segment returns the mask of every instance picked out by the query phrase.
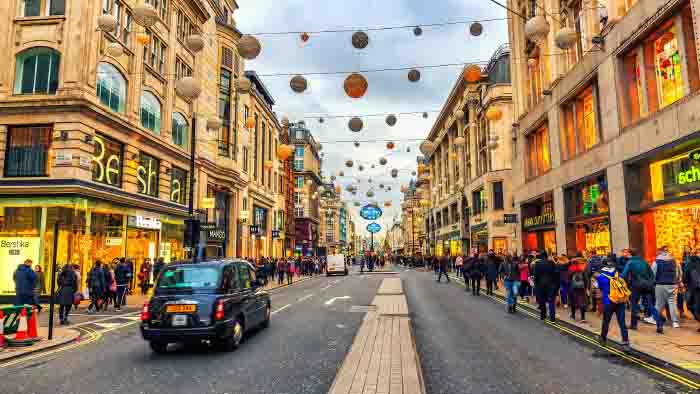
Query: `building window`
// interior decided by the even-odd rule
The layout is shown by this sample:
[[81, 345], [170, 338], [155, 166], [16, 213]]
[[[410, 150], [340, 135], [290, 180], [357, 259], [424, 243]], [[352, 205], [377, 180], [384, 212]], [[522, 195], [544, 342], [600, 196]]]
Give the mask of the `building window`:
[[296, 146], [295, 148], [294, 165], [294, 170], [297, 171], [303, 171], [304, 169], [304, 147], [302, 146]]
[[223, 46], [221, 49], [221, 65], [230, 69], [233, 69], [233, 51], [230, 47]]
[[593, 83], [571, 100], [562, 106], [562, 122], [560, 130], [560, 142], [562, 150], [562, 159], [567, 160], [588, 151], [600, 142], [598, 123], [597, 92], [597, 86]]
[[[485, 193], [484, 188], [472, 192], [472, 216], [478, 216], [482, 214], [482, 213], [486, 211], [486, 201], [484, 193]], [[438, 225], [441, 226], [442, 224], [440, 218], [438, 220]], [[446, 225], [447, 219], [445, 214], [445, 223]]]
[[144, 46], [144, 62], [154, 70], [163, 75], [165, 67], [165, 62], [167, 57], [166, 50], [167, 49], [163, 41], [154, 34], [147, 32], [150, 39], [149, 43]]
[[186, 118], [182, 114], [178, 112], [174, 112], [172, 119], [172, 140], [174, 144], [183, 148], [187, 150], [188, 144], [188, 126]]
[[187, 200], [188, 172], [182, 169], [175, 167], [171, 167], [171, 177], [170, 200], [180, 204], [185, 205]]
[[168, 0], [145, 0], [145, 3], [149, 4], [155, 8], [159, 13], [159, 14], [162, 19], [166, 24], [167, 26]]
[[265, 185], [265, 176], [267, 172], [264, 165], [265, 159], [266, 134], [265, 123], [261, 121], [261, 143], [260, 147], [256, 147], [256, 150], [259, 149], [260, 155], [259, 155], [262, 168], [261, 171], [261, 184]]
[[13, 127], [8, 130], [8, 136], [4, 175], [7, 177], [43, 177], [48, 175], [49, 154], [52, 129], [51, 127]]
[[248, 171], [249, 152], [247, 147], [243, 147], [243, 171], [247, 173]]
[[93, 137], [94, 145], [94, 151], [92, 161], [92, 180], [101, 183], [117, 187], [122, 187], [123, 151], [124, 145], [117, 141], [101, 135], [97, 135]]
[[489, 122], [484, 116], [480, 120], [480, 125], [478, 129], [477, 144], [477, 161], [476, 176], [478, 177], [484, 174], [489, 171], [489, 151], [488, 145], [489, 133]]
[[158, 197], [159, 192], [158, 188], [159, 188], [160, 162], [159, 160], [151, 156], [141, 152], [139, 156], [139, 164], [137, 168], [137, 187], [138, 193], [148, 195], [154, 197]]
[[45, 10], [44, 15], [53, 16], [65, 14], [65, 0], [22, 0], [22, 16], [27, 17], [35, 17], [42, 16], [42, 10]]
[[222, 126], [219, 130], [218, 143], [218, 151], [220, 156], [229, 157], [230, 153], [231, 118], [231, 72], [222, 68], [220, 71], [219, 96], [219, 117], [222, 121]]
[[526, 149], [527, 153], [525, 160], [526, 175], [528, 179], [534, 178], [542, 175], [550, 170], [550, 157], [549, 148], [548, 131], [546, 126], [542, 126], [536, 131], [531, 133], [526, 136]]
[[177, 10], [176, 17], [176, 24], [177, 22], [176, 30], [177, 38], [184, 42], [186, 37], [192, 34], [193, 29], [193, 25], [189, 18], [184, 14], [182, 10]]
[[[504, 210], [504, 206], [503, 181], [493, 183], [493, 210]], [[456, 213], [456, 208], [455, 211]]]
[[258, 119], [257, 114], [255, 114], [254, 123], [254, 139], [253, 162], [253, 176], [254, 180], [258, 180], [258, 162], [259, 154], [258, 156], [259, 148], [259, 140]]
[[161, 108], [160, 103], [156, 97], [151, 93], [147, 91], [143, 91], [141, 98], [140, 114], [141, 120], [141, 125], [145, 128], [150, 130], [156, 134], [160, 134], [161, 120]]
[[624, 125], [628, 125], [672, 104], [687, 95], [700, 89], [700, 79], [691, 10], [689, 6], [685, 6], [679, 13], [669, 19], [656, 30], [649, 34], [642, 44], [623, 55], [621, 60], [623, 93], [621, 94], [623, 106], [622, 112]]
[[304, 185], [304, 177], [302, 176], [297, 176], [296, 179], [296, 183], [295, 187], [299, 189], [302, 189]]
[[116, 112], [121, 113], [125, 112], [125, 106], [127, 87], [126, 81], [119, 70], [109, 63], [100, 63], [98, 67], [97, 78], [97, 94], [101, 103]]
[[15, 94], [55, 94], [58, 86], [58, 78], [60, 58], [60, 53], [50, 48], [38, 47], [25, 50], [16, 56]]
[[132, 15], [127, 11], [126, 7], [122, 4], [122, 0], [103, 0], [103, 14], [111, 14], [116, 18], [117, 22], [116, 28], [114, 33], [111, 33], [114, 37], [123, 43], [127, 48], [130, 44], [130, 40], [132, 23]]
[[175, 64], [175, 68], [176, 80], [178, 80], [184, 77], [191, 77], [192, 75], [192, 68], [178, 57], [177, 56]]

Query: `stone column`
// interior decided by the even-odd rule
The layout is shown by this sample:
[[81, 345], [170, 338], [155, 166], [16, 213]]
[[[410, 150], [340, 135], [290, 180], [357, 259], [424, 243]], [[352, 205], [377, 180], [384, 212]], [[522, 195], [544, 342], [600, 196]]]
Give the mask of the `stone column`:
[[623, 172], [623, 163], [618, 163], [608, 168], [606, 174], [608, 185], [611, 240], [613, 251], [618, 254], [624, 249], [629, 247], [629, 236], [628, 215], [626, 201], [626, 195]]
[[[556, 225], [556, 244], [557, 254], [565, 253], [567, 252], [566, 227], [566, 213], [565, 208], [564, 193], [562, 187], [558, 187], [553, 190], [553, 201]], [[523, 248], [521, 244], [519, 248]]]

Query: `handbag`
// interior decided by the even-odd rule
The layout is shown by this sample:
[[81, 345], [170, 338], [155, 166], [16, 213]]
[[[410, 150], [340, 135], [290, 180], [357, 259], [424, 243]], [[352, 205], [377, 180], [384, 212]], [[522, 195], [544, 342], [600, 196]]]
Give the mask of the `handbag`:
[[78, 292], [75, 292], [73, 296], [73, 304], [77, 306], [78, 305], [80, 304], [83, 299], [83, 297], [82, 293]]

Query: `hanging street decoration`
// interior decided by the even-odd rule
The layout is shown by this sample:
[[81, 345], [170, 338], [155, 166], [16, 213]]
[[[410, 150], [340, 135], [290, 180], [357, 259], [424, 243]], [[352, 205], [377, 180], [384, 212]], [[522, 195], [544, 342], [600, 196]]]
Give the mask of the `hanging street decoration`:
[[478, 65], [474, 64], [470, 64], [465, 70], [464, 74], [464, 78], [467, 82], [472, 83], [478, 82], [480, 80], [481, 76], [481, 69]]
[[349, 120], [348, 125], [349, 129], [354, 132], [358, 132], [362, 130], [363, 126], [363, 122], [361, 118], [357, 117], [354, 117]]
[[353, 47], [357, 49], [363, 49], [367, 47], [369, 42], [369, 39], [368, 34], [362, 31], [358, 31], [353, 34], [351, 40]]
[[379, 164], [384, 165], [388, 164], [387, 163], [387, 159], [383, 157], [379, 159]]
[[390, 141], [386, 144], [387, 149], [391, 150], [395, 148], [395, 146], [394, 142]]
[[381, 208], [375, 204], [368, 204], [364, 206], [360, 211], [360, 215], [363, 219], [372, 221], [376, 220], [382, 216], [383, 212]]
[[469, 30], [471, 35], [474, 36], [479, 36], [482, 34], [483, 30], [483, 26], [480, 22], [475, 22], [470, 25]]
[[382, 227], [378, 223], [374, 222], [372, 223], [370, 223], [367, 227], [367, 231], [373, 234], [376, 233], [380, 232]]
[[362, 171], [364, 170], [364, 166], [363, 165], [359, 165], [358, 167], [358, 171]]
[[525, 25], [525, 37], [539, 46], [545, 41], [550, 30], [550, 25], [545, 16], [543, 15], [536, 15], [528, 20]]
[[408, 73], [408, 79], [410, 82], [414, 82], [414, 83], [419, 81], [421, 77], [421, 74], [419, 70], [415, 69], [411, 69]]
[[300, 34], [300, 40], [302, 44], [302, 45], [308, 42], [310, 38], [310, 34], [306, 32], [304, 32]]
[[323, 124], [324, 122], [324, 118], [322, 117], [320, 117], [318, 121], [319, 121], [320, 124]]
[[397, 117], [393, 114], [391, 114], [386, 117], [386, 124], [390, 126], [394, 126], [397, 122]]
[[297, 93], [302, 93], [306, 90], [308, 86], [306, 78], [300, 75], [295, 75], [290, 81], [290, 86], [293, 91]]
[[416, 26], [413, 30], [414, 35], [417, 37], [422, 35], [423, 33], [423, 31], [421, 27], [420, 26]]
[[358, 73], [352, 73], [345, 79], [344, 84], [344, 89], [347, 95], [352, 98], [357, 99], [362, 97], [366, 94], [368, 87], [368, 83], [365, 77]]
[[146, 28], [152, 27], [158, 21], [159, 17], [158, 12], [152, 5], [145, 3], [138, 5], [134, 6], [132, 10], [132, 14], [134, 22], [143, 27]]
[[258, 57], [261, 52], [262, 48], [260, 43], [256, 37], [247, 34], [243, 35], [239, 41], [238, 47], [239, 53], [244, 59], [248, 60], [252, 60]]
[[422, 115], [423, 118], [426, 119], [427, 119], [429, 115], [428, 114], [427, 112], [424, 112]]
[[355, 147], [359, 147], [360, 146], [360, 142], [359, 141], [355, 141], [354, 144]]
[[346, 167], [351, 168], [352, 168], [354, 164], [352, 160], [347, 160], [345, 163]]

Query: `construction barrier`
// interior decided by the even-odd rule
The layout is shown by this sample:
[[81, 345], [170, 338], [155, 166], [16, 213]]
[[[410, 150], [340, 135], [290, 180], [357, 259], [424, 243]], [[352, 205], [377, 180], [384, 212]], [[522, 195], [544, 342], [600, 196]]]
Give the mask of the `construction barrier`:
[[29, 346], [33, 344], [39, 340], [38, 337], [30, 337], [29, 332], [29, 326], [27, 318], [27, 311], [30, 307], [26, 307], [21, 309], [18, 325], [14, 338], [6, 338], [8, 346], [12, 347], [16, 347]]

